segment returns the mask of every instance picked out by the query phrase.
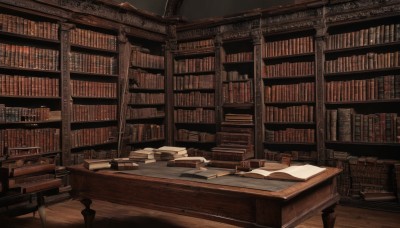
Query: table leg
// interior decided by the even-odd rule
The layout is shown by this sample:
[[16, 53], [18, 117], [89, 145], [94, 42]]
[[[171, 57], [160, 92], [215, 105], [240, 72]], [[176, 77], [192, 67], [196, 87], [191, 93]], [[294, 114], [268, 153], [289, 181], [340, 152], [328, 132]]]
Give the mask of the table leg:
[[336, 204], [334, 204], [330, 206], [322, 211], [323, 212], [322, 215], [323, 224], [324, 228], [333, 228], [335, 224], [336, 215], [335, 214], [334, 210], [336, 206]]
[[42, 194], [38, 194], [37, 197], [38, 211], [42, 226], [42, 228], [45, 228], [46, 226], [46, 216], [45, 207], [44, 198]]
[[90, 199], [85, 198], [80, 201], [85, 207], [85, 209], [81, 211], [82, 216], [83, 215], [85, 223], [85, 228], [91, 228], [93, 227], [93, 223], [95, 216], [96, 211], [91, 209], [90, 210], [90, 206], [92, 202]]

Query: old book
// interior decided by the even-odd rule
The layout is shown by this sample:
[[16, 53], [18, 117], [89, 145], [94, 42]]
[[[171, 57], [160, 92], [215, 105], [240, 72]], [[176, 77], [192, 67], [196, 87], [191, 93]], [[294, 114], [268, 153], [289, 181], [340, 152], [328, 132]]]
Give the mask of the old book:
[[20, 185], [22, 193], [28, 193], [51, 189], [58, 188], [62, 186], [62, 182], [61, 179], [54, 178], [56, 179], [47, 179], [29, 182], [24, 183]]
[[338, 117], [337, 115], [338, 121], [338, 140], [344, 142], [348, 142], [352, 141], [352, 134], [351, 121], [352, 109], [344, 108], [339, 108], [338, 111]]
[[233, 174], [234, 171], [233, 170], [223, 169], [206, 169], [202, 168], [204, 169], [195, 169], [183, 172], [180, 176], [183, 177], [190, 177], [204, 179], [210, 179], [222, 176]]
[[55, 168], [55, 164], [36, 164], [34, 165], [27, 165], [19, 167], [12, 167], [2, 168], [4, 169], [8, 169], [8, 173], [9, 177], [14, 177], [31, 174], [37, 173], [54, 172]]
[[369, 201], [391, 201], [396, 200], [397, 197], [396, 196], [393, 192], [381, 191], [361, 191], [360, 193], [364, 200]]
[[119, 170], [135, 170], [139, 168], [139, 165], [133, 161], [129, 160], [129, 158], [117, 158], [119, 159], [114, 159], [109, 163], [112, 169]]
[[326, 170], [326, 168], [323, 168], [307, 164], [308, 165], [295, 166], [291, 166], [280, 170], [274, 171], [269, 171], [259, 168], [260, 169], [255, 169], [249, 172], [248, 172], [241, 175], [245, 177], [260, 178], [271, 179], [282, 180], [301, 181], [305, 181], [318, 174]]
[[83, 165], [86, 169], [91, 170], [106, 169], [111, 167], [111, 163], [110, 165], [111, 159], [85, 159]]

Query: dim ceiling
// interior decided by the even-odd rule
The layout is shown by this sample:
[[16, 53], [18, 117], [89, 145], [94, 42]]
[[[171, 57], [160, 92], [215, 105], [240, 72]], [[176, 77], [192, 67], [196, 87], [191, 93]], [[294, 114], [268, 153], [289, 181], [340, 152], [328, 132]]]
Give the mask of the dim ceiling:
[[275, 6], [291, 4], [295, 3], [295, 0], [119, 0], [117, 1], [130, 3], [132, 5], [136, 8], [147, 11], [166, 17], [179, 17], [187, 21], [199, 20], [212, 17], [221, 17], [259, 8], [263, 9]]

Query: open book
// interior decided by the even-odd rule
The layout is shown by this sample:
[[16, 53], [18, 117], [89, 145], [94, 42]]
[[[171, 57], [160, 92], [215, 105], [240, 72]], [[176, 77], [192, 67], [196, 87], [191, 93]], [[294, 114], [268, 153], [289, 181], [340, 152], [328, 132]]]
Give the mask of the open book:
[[244, 173], [242, 176], [256, 178], [275, 179], [286, 180], [301, 181], [305, 181], [314, 176], [326, 170], [326, 168], [323, 168], [307, 164], [307, 165], [294, 166], [290, 166], [286, 168], [279, 170], [273, 171], [269, 171], [259, 168], [260, 169], [255, 169], [249, 172]]

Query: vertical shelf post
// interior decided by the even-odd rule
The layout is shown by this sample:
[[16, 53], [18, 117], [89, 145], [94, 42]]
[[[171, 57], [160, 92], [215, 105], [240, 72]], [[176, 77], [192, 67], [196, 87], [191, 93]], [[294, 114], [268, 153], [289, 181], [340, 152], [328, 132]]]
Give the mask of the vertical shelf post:
[[174, 116], [173, 83], [173, 77], [174, 71], [173, 73], [174, 66], [173, 55], [173, 51], [176, 51], [177, 47], [176, 29], [176, 25], [171, 25], [167, 27], [168, 31], [168, 39], [165, 45], [165, 55], [164, 59], [166, 87], [165, 93], [166, 121], [166, 145], [173, 145], [175, 132], [174, 131]]
[[62, 155], [61, 164], [65, 166], [70, 165], [71, 141], [71, 120], [72, 106], [71, 89], [70, 82], [71, 84], [70, 75], [70, 62], [69, 58], [70, 48], [70, 30], [75, 27], [73, 24], [65, 23], [60, 24], [61, 31], [60, 29], [61, 52], [60, 56], [61, 56], [60, 62], [61, 68], [61, 92], [62, 104], [61, 108], [62, 114], [62, 126], [61, 133], [62, 147], [61, 145]]

